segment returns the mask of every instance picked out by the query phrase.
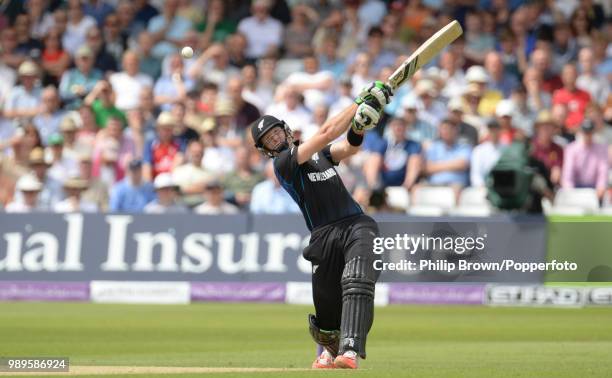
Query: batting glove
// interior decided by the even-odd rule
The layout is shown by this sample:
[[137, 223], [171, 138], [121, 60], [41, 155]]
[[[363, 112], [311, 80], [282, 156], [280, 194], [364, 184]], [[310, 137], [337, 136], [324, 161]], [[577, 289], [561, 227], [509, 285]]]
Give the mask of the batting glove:
[[391, 97], [393, 94], [391, 87], [390, 87], [381, 81], [376, 81], [367, 87], [363, 88], [355, 100], [355, 102], [359, 105], [367, 101], [373, 102], [377, 107], [380, 110], [386, 105], [390, 102]]
[[360, 104], [357, 109], [356, 113], [353, 119], [352, 126], [353, 130], [359, 133], [362, 133], [375, 127], [378, 123], [380, 119], [380, 113], [370, 101], [367, 101]]

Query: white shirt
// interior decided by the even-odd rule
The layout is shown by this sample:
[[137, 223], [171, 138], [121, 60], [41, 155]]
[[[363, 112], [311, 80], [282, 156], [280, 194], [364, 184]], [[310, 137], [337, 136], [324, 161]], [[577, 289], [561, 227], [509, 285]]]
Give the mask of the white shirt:
[[192, 185], [197, 184], [204, 184], [207, 180], [211, 179], [212, 175], [202, 168], [189, 163], [176, 167], [172, 172], [173, 181], [183, 189]]
[[216, 146], [218, 147], [206, 147], [204, 155], [202, 161], [202, 165], [205, 170], [210, 172], [214, 174], [222, 174], [227, 173], [234, 170], [234, 154], [231, 148]]
[[67, 198], [62, 201], [58, 202], [53, 208], [54, 212], [60, 213], [81, 212], [97, 212], [98, 208], [96, 204], [82, 200], [79, 201], [78, 208], [75, 208], [71, 199]]
[[139, 73], [134, 76], [131, 76], [123, 71], [111, 75], [109, 80], [116, 95], [115, 106], [121, 110], [130, 110], [136, 108], [140, 105], [140, 93], [144, 87], [153, 87], [153, 82], [152, 78], [145, 74]]
[[89, 16], [85, 15], [78, 24], [67, 23], [66, 30], [62, 38], [62, 44], [64, 48], [70, 55], [74, 56], [79, 47], [85, 44], [86, 40], [86, 33], [89, 28], [97, 25], [95, 19]]
[[209, 202], [205, 202], [195, 208], [194, 210], [195, 214], [208, 215], [235, 214], [238, 213], [238, 208], [230, 203], [224, 202], [217, 206], [213, 206], [208, 203]]
[[0, 77], [2, 77], [2, 80], [0, 80], [0, 106], [2, 106], [16, 82], [16, 78], [17, 76], [14, 70], [2, 62], [0, 62]]
[[258, 21], [255, 17], [251, 16], [244, 19], [238, 24], [238, 29], [247, 39], [247, 47], [246, 56], [253, 58], [260, 58], [273, 46], [280, 46], [282, 42], [283, 30], [283, 26], [281, 22], [271, 17], [267, 17], [263, 22]]
[[608, 96], [610, 92], [610, 85], [606, 78], [594, 76], [580, 75], [577, 79], [576, 83], [576, 87], [585, 91], [589, 93], [592, 99], [599, 104], [605, 104], [607, 100]]
[[22, 202], [13, 201], [6, 205], [5, 209], [4, 209], [6, 213], [27, 213], [37, 211], [42, 211], [43, 209], [38, 206], [34, 208], [31, 207]]
[[460, 70], [455, 71], [454, 75], [448, 77], [448, 72], [443, 70], [441, 72], [445, 85], [441, 92], [442, 96], [448, 98], [446, 99], [451, 99], [455, 97], [461, 97], [463, 94], [467, 85], [464, 73]]
[[273, 116], [279, 119], [284, 120], [291, 129], [303, 127], [311, 123], [312, 118], [310, 112], [303, 106], [299, 105], [295, 108], [290, 111], [284, 101], [280, 103], [273, 104], [268, 107], [265, 113]]
[[[322, 71], [312, 74], [304, 72], [294, 72], [286, 79], [286, 83], [296, 85], [310, 83], [321, 83], [329, 80], [333, 80], [333, 76], [331, 72], [327, 71]], [[330, 96], [330, 90], [308, 89], [303, 92], [305, 106], [312, 111], [317, 106], [321, 104], [326, 104], [327, 100]]]
[[470, 176], [471, 186], [476, 187], [481, 187], [485, 186], [485, 179], [488, 174], [495, 165], [499, 159], [501, 154], [501, 144], [494, 145], [491, 141], [487, 141], [478, 145], [473, 149], [471, 157]]

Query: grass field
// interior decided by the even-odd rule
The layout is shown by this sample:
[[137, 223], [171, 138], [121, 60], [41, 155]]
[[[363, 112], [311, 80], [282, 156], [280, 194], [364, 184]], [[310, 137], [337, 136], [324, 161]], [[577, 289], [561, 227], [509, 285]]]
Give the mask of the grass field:
[[[368, 359], [362, 363], [361, 371], [306, 371], [314, 357], [315, 348], [307, 332], [306, 317], [310, 307], [283, 305], [227, 304], [195, 304], [184, 306], [105, 305], [77, 303], [0, 303], [0, 356], [70, 356], [71, 365], [143, 366], [293, 368], [285, 371], [229, 372], [218, 375], [225, 377], [311, 377], [315, 376], [404, 377], [612, 377], [612, 308], [559, 309], [549, 308], [508, 308], [425, 306], [393, 306], [377, 309], [375, 324], [368, 346]], [[203, 374], [146, 374], [147, 377], [195, 377]], [[131, 377], [136, 375], [113, 375]]]

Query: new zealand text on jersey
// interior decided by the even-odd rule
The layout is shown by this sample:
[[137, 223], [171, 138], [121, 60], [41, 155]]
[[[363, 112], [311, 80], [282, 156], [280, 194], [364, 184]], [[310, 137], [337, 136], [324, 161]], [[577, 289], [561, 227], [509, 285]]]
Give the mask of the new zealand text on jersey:
[[337, 174], [334, 168], [330, 168], [322, 172], [317, 172], [307, 173], [308, 177], [311, 182], [316, 182], [328, 180], [328, 179], [337, 175]]

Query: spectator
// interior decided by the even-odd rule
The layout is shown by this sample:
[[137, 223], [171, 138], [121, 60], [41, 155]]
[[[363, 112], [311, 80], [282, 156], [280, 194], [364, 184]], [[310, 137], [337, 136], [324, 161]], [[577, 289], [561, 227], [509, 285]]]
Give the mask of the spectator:
[[91, 27], [96, 25], [95, 19], [84, 14], [82, 5], [80, 0], [68, 0], [68, 19], [65, 32], [63, 34], [62, 41], [62, 45], [70, 55], [74, 56], [79, 48], [85, 44], [86, 40], [85, 38], [87, 30]]
[[468, 172], [471, 152], [471, 148], [468, 145], [457, 143], [458, 129], [457, 125], [445, 119], [440, 125], [439, 131], [440, 139], [433, 142], [429, 148], [425, 153], [425, 165], [424, 172], [427, 177], [427, 183], [434, 185], [439, 185], [452, 186], [458, 194], [461, 188], [467, 186], [469, 182]]
[[49, 86], [44, 88], [41, 95], [42, 104], [40, 112], [34, 117], [32, 121], [39, 131], [43, 142], [46, 146], [51, 135], [59, 132], [61, 120], [64, 118], [65, 112], [60, 109], [60, 98], [57, 89], [53, 86]]
[[31, 25], [29, 15], [25, 13], [16, 16], [13, 26], [15, 30], [17, 38], [17, 42], [16, 51], [26, 56], [30, 56], [39, 57], [43, 47], [40, 41], [31, 36]]
[[81, 154], [78, 158], [78, 173], [81, 178], [87, 182], [87, 189], [83, 192], [81, 196], [84, 201], [95, 204], [100, 211], [107, 212], [109, 205], [109, 186], [108, 186], [98, 178], [93, 177], [92, 172], [92, 157], [88, 154]]
[[606, 80], [606, 78], [597, 74], [595, 70], [595, 64], [593, 50], [590, 48], [584, 48], [580, 50], [579, 57], [579, 61], [581, 73], [580, 74], [576, 81], [576, 87], [589, 93], [594, 102], [601, 105], [606, 103], [610, 94], [610, 82]]
[[85, 106], [90, 106], [95, 118], [95, 122], [98, 128], [102, 129], [107, 127], [108, 120], [111, 118], [116, 118], [120, 119], [122, 124], [125, 124], [127, 120], [124, 112], [119, 109], [114, 105], [115, 93], [110, 83], [105, 80], [100, 80], [87, 95], [84, 100]]
[[477, 110], [479, 115], [485, 117], [494, 115], [495, 109], [499, 101], [503, 99], [503, 95], [500, 91], [489, 88], [489, 75], [483, 66], [471, 66], [466, 72], [466, 79], [468, 83], [468, 90], [470, 85], [472, 85], [478, 88], [480, 98]]
[[237, 25], [235, 22], [228, 17], [226, 9], [226, 2], [222, 0], [210, 0], [207, 5], [206, 18], [196, 25], [195, 29], [202, 33], [203, 44], [208, 45], [212, 42], [220, 42], [227, 41], [228, 37], [236, 31]]
[[572, 36], [571, 30], [568, 24], [564, 22], [557, 22], [554, 27], [553, 36], [552, 51], [553, 55], [554, 69], [556, 72], [560, 72], [563, 66], [571, 61], [575, 61], [577, 54], [577, 45], [575, 40]]
[[311, 112], [318, 104], [326, 104], [331, 97], [333, 88], [335, 84], [332, 73], [325, 71], [319, 71], [319, 64], [317, 58], [312, 55], [308, 55], [303, 60], [304, 72], [295, 72], [289, 75], [285, 83], [292, 86], [295, 90], [302, 94], [304, 98], [304, 104]]
[[388, 127], [391, 132], [389, 140], [383, 141], [373, 155], [367, 161], [364, 166], [364, 170], [366, 174], [366, 178], [370, 187], [375, 188], [380, 187], [377, 182], [381, 182], [383, 187], [392, 186], [402, 186], [409, 190], [415, 185], [420, 175], [422, 167], [421, 147], [419, 143], [413, 141], [406, 138], [407, 128], [404, 120], [397, 118], [393, 118], [389, 123]]
[[283, 37], [283, 24], [270, 16], [271, 0], [254, 0], [251, 7], [252, 15], [240, 21], [238, 25], [238, 29], [247, 39], [247, 57], [257, 59], [271, 54], [275, 54], [282, 43]]
[[187, 146], [191, 141], [198, 140], [200, 136], [197, 131], [188, 126], [185, 121], [186, 113], [185, 105], [181, 102], [177, 102], [172, 108], [170, 114], [173, 116], [176, 123], [174, 127], [173, 133], [176, 138], [178, 138], [179, 142], [182, 146]]
[[127, 163], [132, 160], [136, 156], [135, 146], [133, 140], [127, 137], [123, 131], [123, 125], [122, 120], [116, 117], [112, 117], [108, 119], [106, 130], [99, 131], [94, 148], [93, 155], [93, 176], [98, 177], [109, 186], [113, 185], [117, 180], [121, 180], [124, 176]]
[[511, 100], [502, 100], [497, 104], [495, 115], [500, 127], [500, 133], [499, 140], [502, 145], [510, 145], [516, 140], [525, 138], [521, 130], [517, 130], [514, 126], [513, 121], [513, 116], [516, 111], [516, 108]]
[[162, 112], [157, 119], [156, 137], [148, 142], [145, 146], [143, 157], [143, 176], [146, 181], [151, 181], [161, 173], [171, 172], [174, 168], [182, 163], [182, 152], [184, 148], [178, 139], [174, 137], [173, 131], [176, 124], [174, 117], [168, 112]]
[[117, 61], [121, 60], [127, 45], [126, 38], [121, 31], [119, 21], [119, 16], [115, 13], [111, 13], [106, 16], [102, 29], [103, 37], [106, 51]]
[[391, 51], [384, 49], [384, 33], [381, 28], [377, 26], [374, 26], [369, 29], [365, 49], [360, 51], [355, 52], [352, 56], [347, 59], [349, 65], [355, 63], [357, 56], [361, 53], [366, 53], [371, 59], [371, 73], [376, 76], [379, 71], [388, 66], [393, 66], [395, 63], [396, 55]]
[[520, 133], [520, 134], [530, 138], [533, 134], [533, 125], [538, 113], [530, 108], [528, 104], [528, 97], [526, 89], [523, 84], [519, 84], [512, 92], [510, 99], [514, 107], [513, 120], [514, 125]]
[[139, 96], [143, 88], [153, 86], [153, 82], [150, 76], [143, 73], [139, 72], [139, 59], [136, 52], [129, 50], [123, 54], [122, 65], [123, 71], [115, 73], [110, 76], [109, 81], [116, 95], [115, 102], [115, 106], [120, 110], [125, 112], [139, 107]]
[[330, 106], [329, 111], [329, 115], [330, 117], [338, 114], [345, 108], [349, 105], [354, 102], [354, 98], [352, 95], [352, 79], [346, 75], [341, 77], [338, 83], [338, 86], [336, 98]]
[[106, 50], [101, 30], [96, 26], [92, 26], [87, 30], [86, 39], [86, 44], [92, 51], [94, 58], [94, 67], [104, 73], [114, 72], [118, 70], [117, 59]]
[[51, 135], [49, 138], [49, 160], [52, 164], [47, 172], [48, 176], [60, 182], [64, 182], [69, 176], [77, 175], [78, 172], [77, 161], [70, 157], [63, 156], [63, 147], [64, 141], [62, 136], [56, 133]]
[[329, 38], [324, 40], [321, 47], [318, 52], [317, 56], [322, 71], [328, 71], [332, 73], [335, 79], [340, 79], [345, 74], [347, 66], [346, 61], [338, 56], [338, 42], [337, 38]]
[[516, 77], [505, 72], [501, 56], [499, 53], [491, 51], [485, 55], [484, 66], [488, 74], [489, 80], [488, 85], [489, 89], [498, 91], [502, 93], [504, 98], [509, 97], [512, 91], [517, 87], [518, 81]]
[[235, 214], [239, 212], [239, 210], [236, 206], [225, 201], [223, 197], [223, 186], [219, 181], [213, 180], [205, 184], [205, 195], [206, 201], [195, 208], [194, 211], [196, 214], [207, 215], [212, 215]]
[[66, 198], [58, 203], [53, 207], [53, 211], [59, 213], [84, 212], [97, 212], [98, 209], [95, 203], [89, 202], [82, 198], [82, 194], [87, 188], [88, 184], [86, 180], [77, 176], [69, 177], [63, 184], [63, 188], [66, 195]]
[[79, 151], [91, 153], [94, 151], [95, 139], [98, 131], [98, 127], [95, 120], [93, 112], [90, 106], [83, 104], [74, 117], [79, 127], [76, 137], [76, 147]]
[[418, 103], [416, 98], [408, 94], [402, 101], [402, 107], [398, 113], [400, 117], [406, 125], [409, 138], [414, 141], [421, 144], [426, 147], [429, 146], [432, 141], [437, 138], [437, 130], [433, 125], [425, 121], [418, 116]]
[[550, 93], [543, 90], [543, 83], [540, 71], [533, 67], [528, 67], [524, 73], [523, 78], [523, 83], [527, 92], [527, 105], [530, 110], [534, 112], [538, 112], [550, 107], [552, 103], [552, 98]]
[[102, 25], [106, 17], [114, 11], [114, 8], [104, 0], [89, 0], [84, 2], [83, 11], [86, 15], [91, 17], [95, 19], [98, 25]]
[[563, 163], [563, 148], [553, 141], [555, 130], [555, 125], [550, 111], [543, 111], [539, 113], [534, 126], [535, 130], [535, 136], [532, 142], [531, 152], [531, 156], [543, 163], [546, 168], [550, 173], [549, 178], [553, 185], [560, 185], [561, 174]]
[[451, 50], [447, 50], [441, 53], [439, 63], [441, 69], [440, 74], [445, 84], [441, 92], [442, 96], [448, 99], [461, 96], [467, 83], [465, 76], [465, 74], [459, 65], [459, 60], [455, 52]]
[[194, 81], [184, 74], [183, 67], [183, 62], [179, 54], [172, 54], [169, 59], [169, 66], [168, 70], [163, 72], [161, 77], [156, 82], [153, 90], [154, 94], [154, 101], [155, 105], [159, 106], [162, 110], [166, 111], [170, 110], [174, 102], [183, 101], [187, 98], [187, 93], [194, 87]]
[[260, 117], [260, 112], [255, 106], [244, 99], [243, 94], [244, 89], [242, 80], [238, 77], [234, 77], [227, 82], [227, 95], [233, 106], [236, 110], [234, 116], [234, 121], [237, 128], [242, 132], [246, 129], [248, 125], [249, 125]]
[[154, 187], [157, 195], [156, 199], [146, 205], [144, 208], [145, 213], [187, 213], [187, 208], [178, 202], [178, 194], [179, 188], [174, 182], [170, 173], [164, 172], [155, 177], [154, 183]]
[[109, 207], [109, 211], [116, 212], [137, 213], [143, 211], [146, 205], [155, 199], [155, 193], [152, 183], [142, 181], [142, 160], [133, 160], [129, 163], [127, 173], [124, 179], [115, 184], [111, 190]]
[[201, 79], [205, 81], [214, 83], [224, 90], [227, 81], [231, 78], [239, 75], [240, 71], [236, 68], [230, 65], [229, 56], [224, 46], [220, 42], [212, 45], [201, 54], [190, 66], [188, 72], [188, 77], [193, 80]]
[[251, 103], [257, 107], [261, 114], [264, 110], [273, 100], [273, 91], [265, 86], [258, 86], [258, 69], [253, 65], [247, 65], [242, 68], [241, 74], [243, 82], [243, 96], [244, 100]]
[[152, 55], [152, 51], [154, 44], [153, 34], [143, 30], [138, 36], [138, 56], [140, 65], [139, 70], [144, 74], [155, 80], [159, 78], [161, 74], [161, 70], [162, 60], [159, 58]]
[[9, 119], [28, 117], [33, 117], [39, 113], [41, 109], [41, 104], [42, 90], [37, 83], [38, 73], [39, 75], [38, 67], [33, 61], [25, 61], [19, 65], [18, 73], [20, 85], [14, 87], [9, 93], [8, 97], [4, 103], [3, 116]]
[[251, 192], [256, 185], [264, 179], [262, 174], [254, 170], [250, 161], [250, 157], [249, 150], [244, 145], [235, 150], [236, 167], [234, 171], [230, 172], [223, 178], [222, 183], [223, 186], [231, 197], [234, 203], [238, 204], [242, 208], [247, 208], [251, 200]]
[[471, 157], [470, 168], [470, 178], [471, 186], [476, 187], [484, 187], [486, 184], [486, 178], [499, 159], [500, 158], [503, 147], [500, 141], [501, 132], [499, 123], [495, 120], [490, 120], [487, 125], [488, 131], [488, 137], [486, 141], [474, 147]]
[[446, 116], [447, 110], [443, 103], [437, 100], [438, 94], [437, 90], [433, 81], [426, 79], [422, 79], [417, 84], [415, 88], [415, 92], [418, 97], [417, 106], [417, 114], [420, 119], [431, 125], [438, 125]]
[[39, 196], [43, 186], [36, 176], [28, 173], [27, 175], [21, 176], [17, 182], [16, 186], [16, 190], [21, 193], [22, 201], [12, 201], [6, 205], [5, 210], [8, 213], [27, 213], [47, 210], [41, 206], [39, 202]]
[[299, 92], [292, 86], [285, 86], [278, 92], [283, 101], [274, 103], [267, 108], [265, 114], [271, 115], [284, 120], [290, 127], [294, 127], [297, 125], [308, 125], [311, 121], [311, 114], [306, 107], [302, 104]]
[[134, 21], [135, 27], [142, 29], [146, 28], [150, 21], [160, 13], [155, 7], [150, 4], [148, 0], [134, 0], [132, 2], [134, 6]]
[[80, 106], [81, 100], [92, 91], [97, 82], [103, 78], [102, 72], [94, 68], [93, 51], [86, 45], [79, 47], [75, 54], [75, 61], [76, 67], [65, 72], [62, 76], [59, 89], [61, 98], [73, 108]]
[[[29, 168], [30, 168], [36, 177], [43, 185], [42, 189], [39, 195], [39, 205], [45, 209], [51, 209], [63, 198], [62, 183], [50, 177], [47, 173], [50, 165], [45, 159], [43, 148], [34, 148], [30, 153], [28, 161]], [[15, 202], [22, 202], [23, 198], [20, 192], [15, 193]]]
[[56, 86], [59, 84], [61, 77], [71, 64], [71, 59], [69, 54], [64, 49], [61, 43], [61, 35], [57, 29], [54, 27], [48, 31], [43, 40], [44, 46], [42, 50], [41, 63], [44, 74], [43, 79], [43, 84], [51, 84]]
[[448, 119], [452, 122], [458, 125], [459, 134], [458, 139], [459, 142], [473, 146], [477, 145], [479, 140], [478, 132], [476, 128], [468, 123], [464, 122], [463, 117], [463, 101], [460, 97], [456, 97], [451, 99], [448, 103]]
[[584, 118], [584, 114], [586, 107], [591, 99], [590, 95], [586, 92], [577, 88], [576, 86], [577, 74], [577, 68], [572, 64], [568, 64], [563, 67], [562, 75], [563, 87], [553, 93], [553, 104], [562, 104], [566, 105], [568, 109], [568, 113], [565, 126], [569, 132], [574, 132], [578, 129]]
[[253, 189], [250, 205], [250, 212], [254, 214], [274, 214], [299, 213], [299, 207], [291, 197], [286, 190], [282, 188], [275, 174], [272, 162], [271, 161], [266, 164], [265, 172], [266, 180], [259, 183]]
[[369, 55], [365, 53], [359, 53], [355, 58], [353, 66], [353, 73], [351, 78], [351, 82], [352, 90], [351, 96], [354, 97], [358, 96], [361, 90], [371, 82], [375, 79], [372, 74], [371, 63], [371, 59]]
[[594, 142], [593, 137], [595, 129], [595, 124], [590, 120], [584, 120], [581, 126], [580, 138], [566, 146], [564, 152], [561, 185], [564, 188], [592, 188], [596, 189], [598, 197], [602, 199], [607, 187], [609, 163], [608, 158], [607, 146]]
[[63, 150], [62, 154], [67, 159], [75, 162], [79, 160], [79, 154], [82, 153], [77, 150], [78, 147], [76, 138], [78, 129], [75, 121], [73, 116], [67, 114], [62, 120], [60, 124], [59, 130], [64, 141], [63, 146]]
[[204, 152], [204, 147], [201, 142], [197, 140], [192, 140], [187, 146], [185, 154], [186, 162], [176, 167], [172, 172], [172, 176], [175, 184], [179, 186], [182, 194], [183, 202], [189, 206], [200, 203], [205, 189], [205, 184], [212, 179], [213, 175], [202, 167], [202, 163]]
[[474, 63], [478, 64], [482, 64], [485, 59], [486, 52], [494, 49], [495, 45], [495, 40], [494, 36], [486, 32], [483, 27], [483, 13], [475, 11], [467, 13], [465, 20], [465, 38], [466, 42], [465, 51], [465, 56]]
[[231, 148], [220, 144], [218, 134], [219, 130], [215, 127], [206, 127], [202, 129], [201, 140], [205, 148], [203, 160], [203, 167], [207, 170], [217, 175], [221, 175], [226, 174], [234, 170], [235, 159], [234, 152]]
[[316, 11], [305, 4], [298, 4], [292, 7], [292, 20], [285, 29], [283, 39], [284, 45], [285, 57], [289, 59], [301, 59], [313, 53], [311, 41], [314, 35], [315, 29], [318, 19]]
[[7, 151], [7, 155], [12, 156], [12, 163], [19, 167], [27, 167], [30, 154], [34, 148], [38, 148], [42, 149], [44, 147], [38, 129], [33, 124], [25, 122], [21, 127], [16, 129], [13, 137], [0, 142], [0, 147], [5, 146], [12, 147], [12, 151]]
[[550, 50], [543, 47], [534, 50], [530, 57], [531, 65], [539, 74], [539, 76], [542, 80], [542, 90], [550, 94], [563, 86], [561, 79], [553, 70], [551, 60], [552, 60]]
[[248, 65], [253, 65], [257, 62], [255, 59], [247, 57], [246, 53], [247, 45], [247, 40], [245, 36], [241, 33], [235, 33], [227, 37], [225, 44], [226, 44], [229, 61], [229, 63], [232, 67], [239, 68], [243, 68]]
[[[186, 34], [192, 27], [191, 22], [177, 14], [179, 4], [179, 0], [165, 0], [163, 4], [162, 14], [153, 17], [148, 23], [148, 31], [151, 32], [156, 43], [153, 49], [153, 55], [161, 59], [164, 57], [177, 51], [177, 47], [182, 46], [182, 41]], [[136, 20], [139, 16], [137, 11]]]

